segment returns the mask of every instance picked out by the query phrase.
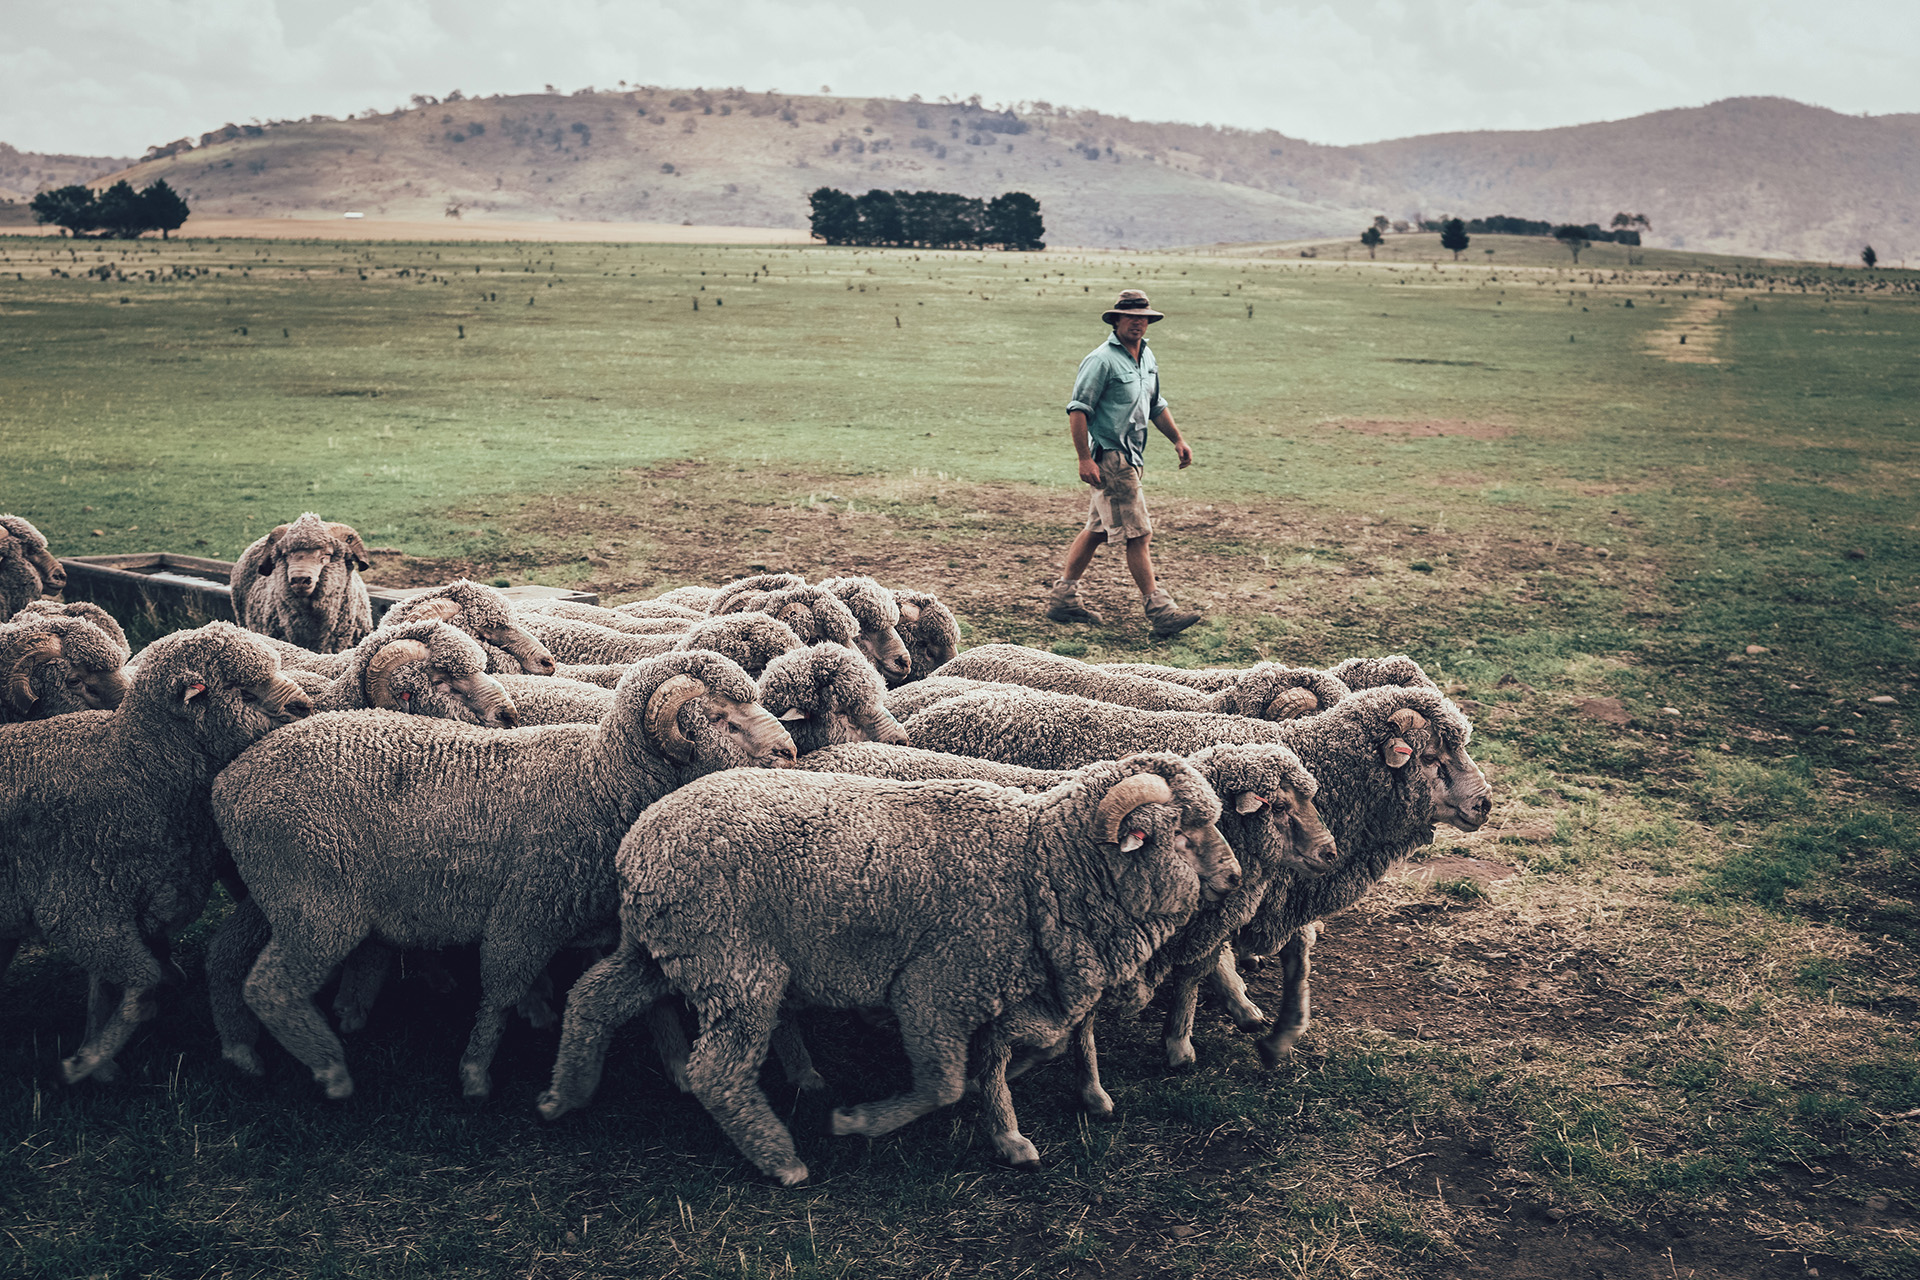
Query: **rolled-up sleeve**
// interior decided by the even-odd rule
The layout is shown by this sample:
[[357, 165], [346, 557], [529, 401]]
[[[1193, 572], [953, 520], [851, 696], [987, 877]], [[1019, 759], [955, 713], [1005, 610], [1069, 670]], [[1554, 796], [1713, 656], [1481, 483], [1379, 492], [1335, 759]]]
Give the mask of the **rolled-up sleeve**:
[[1083, 358], [1077, 374], [1067, 412], [1079, 411], [1091, 415], [1102, 396], [1108, 379], [1108, 367], [1099, 350]]

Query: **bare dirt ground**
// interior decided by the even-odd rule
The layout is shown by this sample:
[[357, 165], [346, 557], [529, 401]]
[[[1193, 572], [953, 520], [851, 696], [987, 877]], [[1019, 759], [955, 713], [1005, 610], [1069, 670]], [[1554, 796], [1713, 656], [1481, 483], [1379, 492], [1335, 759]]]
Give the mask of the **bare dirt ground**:
[[1716, 364], [1721, 362], [1714, 353], [1720, 338], [1719, 318], [1728, 305], [1719, 299], [1698, 299], [1688, 304], [1669, 323], [1654, 331], [1647, 338], [1649, 351], [1672, 363]]

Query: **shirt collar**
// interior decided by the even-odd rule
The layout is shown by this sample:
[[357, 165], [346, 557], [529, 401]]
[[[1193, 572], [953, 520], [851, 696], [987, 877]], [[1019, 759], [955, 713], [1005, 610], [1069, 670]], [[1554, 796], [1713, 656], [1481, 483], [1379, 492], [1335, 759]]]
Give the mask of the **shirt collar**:
[[[1124, 353], [1128, 352], [1125, 344], [1121, 342], [1116, 333], [1110, 333], [1107, 343], [1120, 349]], [[1143, 335], [1141, 342], [1143, 357], [1148, 345], [1148, 339]]]

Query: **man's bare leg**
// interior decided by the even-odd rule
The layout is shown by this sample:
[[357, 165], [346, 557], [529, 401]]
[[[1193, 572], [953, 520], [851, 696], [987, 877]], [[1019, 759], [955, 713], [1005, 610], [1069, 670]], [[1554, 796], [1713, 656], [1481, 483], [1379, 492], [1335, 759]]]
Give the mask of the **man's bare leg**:
[[1056, 582], [1049, 595], [1046, 615], [1049, 620], [1061, 623], [1102, 623], [1102, 616], [1082, 605], [1078, 592], [1079, 580], [1091, 562], [1097, 549], [1109, 539], [1104, 530], [1083, 528], [1068, 548], [1061, 579]]

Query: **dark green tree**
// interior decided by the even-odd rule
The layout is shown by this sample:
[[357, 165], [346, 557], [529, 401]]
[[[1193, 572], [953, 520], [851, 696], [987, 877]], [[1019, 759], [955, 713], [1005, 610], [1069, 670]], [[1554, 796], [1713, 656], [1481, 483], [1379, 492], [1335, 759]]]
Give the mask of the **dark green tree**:
[[855, 243], [859, 230], [859, 210], [854, 198], [839, 190], [823, 186], [809, 196], [811, 211], [811, 235], [830, 245], [846, 245]]
[[97, 202], [93, 192], [83, 185], [75, 184], [38, 193], [30, 203], [30, 209], [37, 223], [56, 225], [75, 237], [80, 237], [99, 227]]
[[1872, 245], [1867, 245], [1861, 252], [1860, 256], [1864, 266], [1868, 269], [1874, 268], [1877, 264], [1878, 256]]
[[97, 205], [97, 222], [102, 231], [113, 237], [129, 239], [136, 238], [151, 227], [148, 218], [148, 209], [140, 194], [125, 180], [121, 180], [99, 195]]
[[886, 246], [899, 245], [905, 242], [905, 224], [901, 208], [894, 194], [885, 190], [873, 189], [856, 199], [859, 222], [857, 244]]
[[1362, 233], [1359, 241], [1368, 248], [1370, 260], [1374, 258], [1375, 250], [1383, 241], [1383, 236], [1378, 227], [1369, 225]]
[[1447, 220], [1441, 227], [1441, 246], [1453, 252], [1455, 262], [1458, 261], [1460, 253], [1468, 247], [1471, 239], [1462, 220], [1458, 217]]
[[1573, 260], [1576, 266], [1580, 252], [1589, 247], [1591, 242], [1589, 238], [1587, 228], [1572, 224], [1564, 224], [1554, 228], [1552, 235], [1564, 244], [1573, 255]]
[[1045, 232], [1040, 203], [1028, 193], [1016, 191], [1003, 194], [989, 203], [986, 210], [987, 225], [986, 238], [989, 243], [999, 243], [1003, 249], [1037, 251], [1045, 248], [1044, 238]]
[[191, 214], [186, 201], [175, 192], [165, 180], [161, 179], [144, 189], [139, 196], [146, 210], [146, 229], [162, 231], [163, 239], [169, 238], [170, 231], [179, 228]]

